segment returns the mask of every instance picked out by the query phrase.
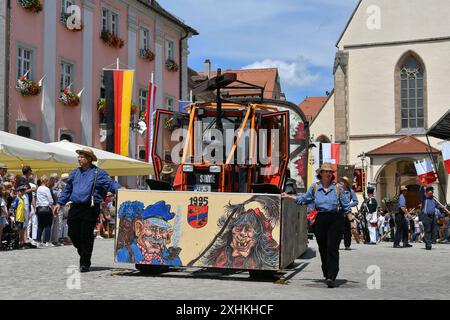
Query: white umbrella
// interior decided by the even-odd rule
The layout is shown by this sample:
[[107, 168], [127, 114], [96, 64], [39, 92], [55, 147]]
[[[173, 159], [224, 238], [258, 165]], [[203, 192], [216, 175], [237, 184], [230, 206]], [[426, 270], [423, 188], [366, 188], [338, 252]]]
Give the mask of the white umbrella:
[[21, 172], [22, 165], [30, 165], [34, 172], [40, 173], [47, 172], [59, 171], [63, 168], [77, 165], [77, 159], [68, 155], [65, 151], [59, 148], [50, 146], [44, 143], [6, 132], [0, 130], [0, 162], [5, 163], [8, 167], [8, 171], [15, 172]]
[[[106, 171], [111, 176], [129, 176], [150, 175], [154, 174], [153, 167], [150, 163], [144, 162], [138, 160], [113, 153], [104, 150], [88, 147], [91, 148], [98, 159], [96, 165]], [[56, 147], [64, 150], [75, 159], [77, 158], [76, 150], [84, 148], [85, 146], [70, 142], [66, 140], [46, 144], [52, 147]]]

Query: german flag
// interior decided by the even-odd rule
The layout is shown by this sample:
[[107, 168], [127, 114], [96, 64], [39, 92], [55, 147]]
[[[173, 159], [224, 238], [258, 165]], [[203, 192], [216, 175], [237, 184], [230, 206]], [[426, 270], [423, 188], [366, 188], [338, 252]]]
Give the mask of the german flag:
[[128, 156], [130, 128], [130, 117], [134, 71], [135, 70], [104, 70], [105, 95], [106, 105], [107, 135], [107, 151], [113, 152], [121, 155]]

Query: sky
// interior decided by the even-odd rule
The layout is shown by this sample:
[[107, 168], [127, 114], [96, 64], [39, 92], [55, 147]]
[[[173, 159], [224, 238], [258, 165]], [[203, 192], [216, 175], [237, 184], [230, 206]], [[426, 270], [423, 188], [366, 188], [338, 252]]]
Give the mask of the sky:
[[333, 71], [334, 57], [337, 50], [335, 45], [359, 0], [207, 0], [157, 0], [164, 8], [198, 31], [199, 35], [189, 39], [189, 67], [198, 71], [204, 71], [203, 63], [207, 58], [211, 61], [213, 71], [218, 68], [231, 69], [278, 67], [283, 91], [289, 101], [298, 104], [308, 96], [322, 96], [333, 88]]

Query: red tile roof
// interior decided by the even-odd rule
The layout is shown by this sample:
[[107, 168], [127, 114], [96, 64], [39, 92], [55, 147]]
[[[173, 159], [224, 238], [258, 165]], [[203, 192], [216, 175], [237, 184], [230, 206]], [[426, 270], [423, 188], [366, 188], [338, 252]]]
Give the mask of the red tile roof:
[[[406, 136], [401, 138], [382, 146], [371, 151], [366, 154], [369, 156], [383, 155], [414, 154], [428, 154], [428, 145], [420, 140], [412, 136]], [[440, 151], [432, 147], [432, 153], [437, 153]]]
[[[253, 69], [231, 70], [222, 70], [222, 74], [227, 73], [237, 73], [237, 80], [249, 83], [255, 85], [260, 86], [265, 88], [264, 93], [264, 98], [270, 99], [275, 98], [280, 96], [281, 90], [277, 85], [278, 69], [276, 68], [264, 68], [260, 69]], [[251, 90], [247, 91], [243, 90], [229, 90], [229, 93], [231, 96], [236, 95], [242, 96], [243, 95], [254, 95], [259, 93], [255, 90]], [[217, 73], [216, 71], [211, 71], [210, 78], [215, 77]], [[204, 72], [198, 72], [198, 76], [205, 76]]]
[[322, 97], [307, 97], [304, 101], [299, 104], [299, 107], [305, 115], [307, 120], [311, 123], [312, 123], [318, 114], [325, 102], [326, 102], [328, 98], [329, 97], [326, 96]]

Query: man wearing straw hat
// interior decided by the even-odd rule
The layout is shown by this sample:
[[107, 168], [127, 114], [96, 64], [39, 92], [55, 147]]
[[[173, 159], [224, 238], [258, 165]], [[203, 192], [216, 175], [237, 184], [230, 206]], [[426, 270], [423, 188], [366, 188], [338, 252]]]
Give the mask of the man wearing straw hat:
[[305, 194], [290, 195], [285, 193], [281, 194], [282, 198], [287, 198], [296, 201], [297, 204], [314, 204], [315, 208], [318, 212], [315, 224], [315, 232], [319, 249], [322, 265], [322, 271], [327, 285], [330, 289], [335, 287], [335, 280], [339, 271], [339, 248], [342, 238], [344, 223], [344, 218], [343, 214], [351, 214], [351, 210], [349, 202], [343, 191], [341, 186], [333, 181], [335, 179], [333, 175], [335, 171], [330, 163], [323, 163], [321, 167], [317, 170], [317, 176], [318, 182], [313, 183]]
[[168, 165], [164, 165], [163, 169], [161, 172], [162, 175], [161, 180], [168, 183], [172, 185], [173, 183], [173, 179], [171, 175], [174, 171], [172, 167]]
[[60, 208], [70, 202], [70, 208], [68, 216], [68, 234], [77, 250], [80, 257], [80, 272], [89, 272], [94, 241], [94, 230], [100, 211], [100, 205], [108, 191], [113, 192], [122, 187], [118, 183], [111, 179], [105, 171], [92, 164], [98, 159], [90, 148], [76, 150], [80, 167], [73, 170], [70, 174], [65, 187], [60, 195], [55, 208], [55, 214], [57, 214]]

